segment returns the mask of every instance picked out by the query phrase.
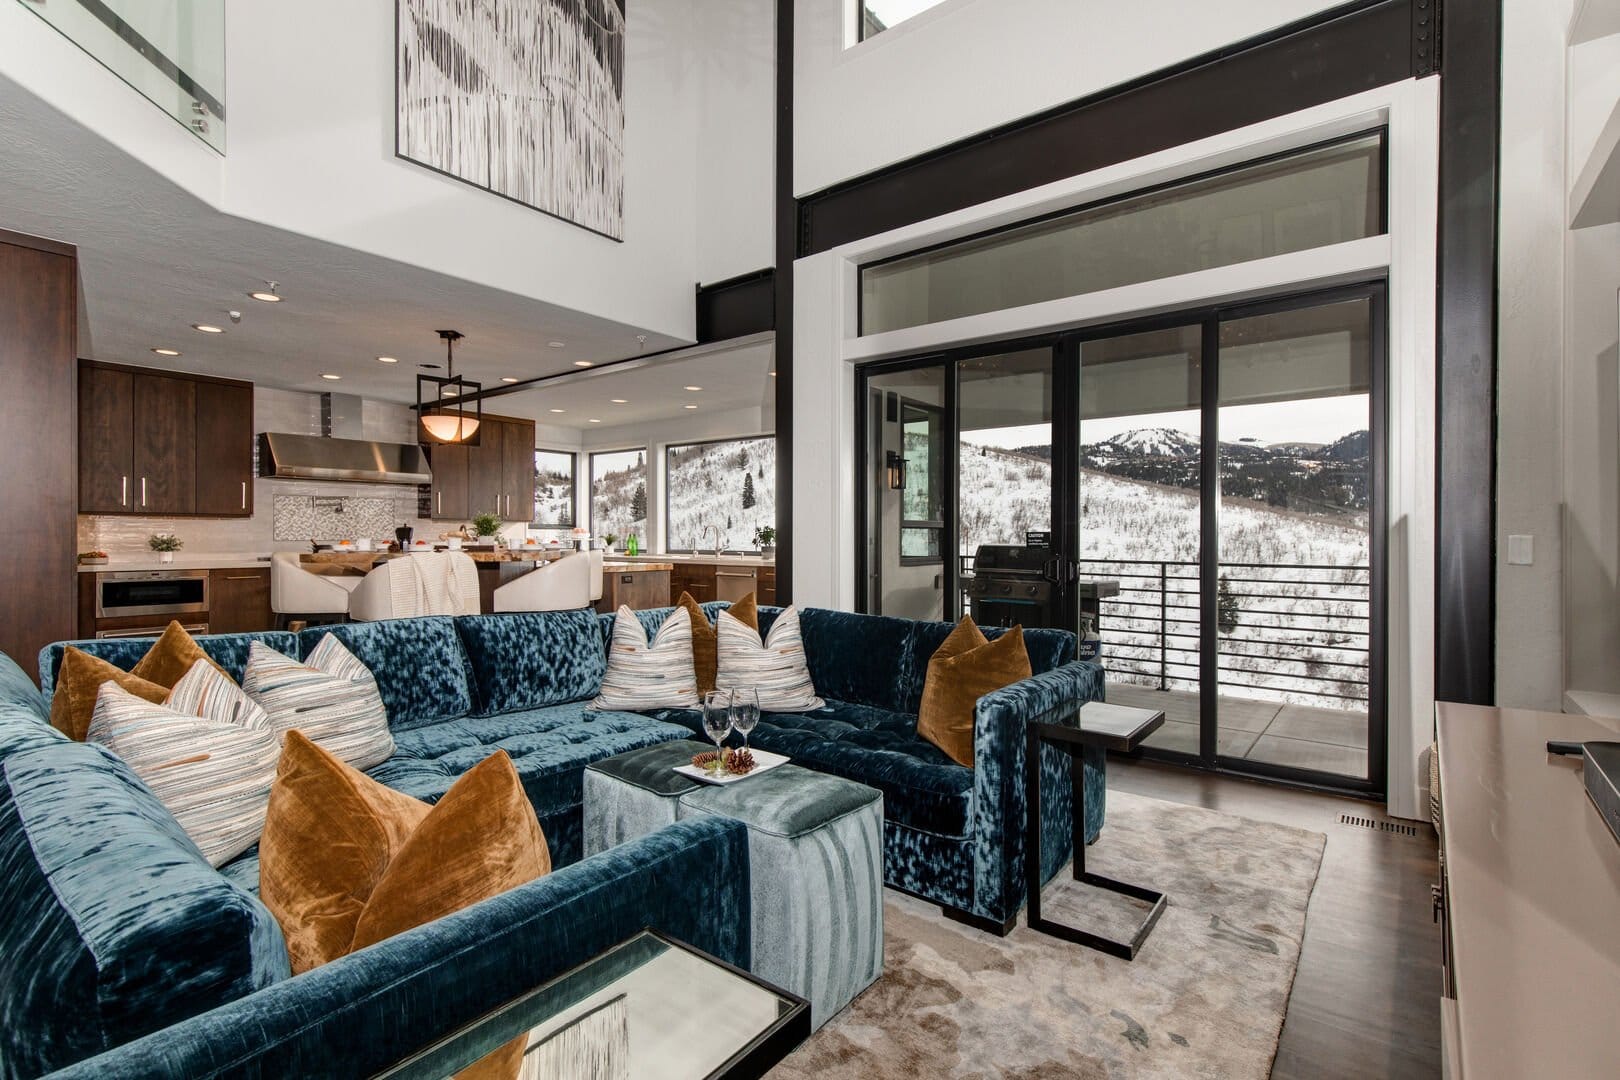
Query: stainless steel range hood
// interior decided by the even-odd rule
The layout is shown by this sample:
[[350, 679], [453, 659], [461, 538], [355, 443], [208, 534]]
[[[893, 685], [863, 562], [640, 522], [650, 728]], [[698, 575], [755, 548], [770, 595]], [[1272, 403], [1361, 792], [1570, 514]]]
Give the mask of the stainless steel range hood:
[[410, 485], [430, 483], [432, 478], [422, 448], [416, 445], [272, 432], [264, 432], [259, 435], [260, 475], [267, 478], [342, 481]]

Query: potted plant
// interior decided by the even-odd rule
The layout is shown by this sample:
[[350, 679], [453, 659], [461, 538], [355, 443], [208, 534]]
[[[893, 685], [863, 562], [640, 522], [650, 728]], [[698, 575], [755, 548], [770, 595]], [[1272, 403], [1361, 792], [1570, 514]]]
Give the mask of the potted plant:
[[763, 557], [768, 560], [774, 559], [775, 551], [776, 530], [771, 526], [756, 527], [753, 537], [753, 542], [760, 550]]
[[471, 522], [480, 544], [487, 542], [493, 544], [497, 539], [503, 520], [498, 514], [490, 513], [483, 513], [475, 516]]
[[155, 533], [150, 536], [148, 542], [150, 549], [159, 554], [159, 563], [173, 563], [174, 552], [183, 548], [183, 543], [175, 534], [167, 534]]
[[606, 554], [612, 554], [618, 539], [617, 534], [611, 532], [604, 534], [603, 539]]

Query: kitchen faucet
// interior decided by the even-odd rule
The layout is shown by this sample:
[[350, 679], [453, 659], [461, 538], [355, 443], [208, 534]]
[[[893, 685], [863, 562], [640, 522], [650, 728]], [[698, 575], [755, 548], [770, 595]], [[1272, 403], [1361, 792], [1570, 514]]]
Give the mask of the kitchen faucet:
[[716, 525], [711, 524], [710, 526], [706, 527], [705, 532], [712, 531], [714, 536], [714, 545], [713, 552], [716, 558], [721, 555], [721, 547], [722, 541], [720, 528]]

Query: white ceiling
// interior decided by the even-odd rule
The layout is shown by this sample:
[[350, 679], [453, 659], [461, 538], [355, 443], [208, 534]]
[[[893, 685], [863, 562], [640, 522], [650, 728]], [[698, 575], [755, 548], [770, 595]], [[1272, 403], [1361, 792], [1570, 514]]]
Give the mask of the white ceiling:
[[[194, 198], [4, 78], [0, 82], [0, 227], [76, 244], [82, 281], [80, 351], [87, 358], [247, 379], [272, 387], [309, 391], [330, 390], [394, 402], [414, 401], [416, 364], [444, 362], [438, 328], [460, 329], [467, 337], [456, 347], [457, 371], [488, 386], [500, 380], [578, 371], [575, 361], [605, 362], [685, 344], [671, 338], [225, 215]], [[651, 360], [635, 374], [606, 372], [553, 388], [495, 399], [489, 411], [584, 427], [588, 416], [613, 408], [603, 425], [682, 416], [687, 384], [706, 387], [695, 399], [703, 409], [758, 407], [766, 395], [769, 348], [676, 354], [670, 361]], [[246, 297], [267, 279], [277, 280], [286, 302], [266, 305]], [[228, 333], [210, 336], [189, 329], [194, 321], [222, 326]], [[152, 347], [179, 348], [178, 360], [155, 356]], [[610, 406], [610, 397], [629, 398], [630, 406]], [[228, 321], [232, 308], [243, 314], [239, 325]], [[394, 356], [399, 364], [380, 364], [377, 355]]]
[[596, 370], [587, 370], [526, 390], [485, 400], [483, 408], [490, 413], [534, 418], [542, 423], [590, 431], [685, 417], [698, 422], [715, 413], [774, 407], [774, 335], [766, 334], [747, 339], [710, 346], [695, 346], [667, 356]]

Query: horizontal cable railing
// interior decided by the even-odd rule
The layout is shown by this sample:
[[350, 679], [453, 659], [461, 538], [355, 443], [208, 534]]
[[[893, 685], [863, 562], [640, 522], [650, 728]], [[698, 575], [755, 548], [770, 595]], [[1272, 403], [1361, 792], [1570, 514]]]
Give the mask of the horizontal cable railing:
[[[1301, 563], [1222, 562], [1217, 597], [1219, 691], [1242, 690], [1244, 696], [1345, 710], [1365, 709], [1369, 694], [1371, 643], [1371, 582], [1369, 566]], [[1121, 592], [1100, 602], [1099, 629], [1105, 665], [1112, 679], [1164, 690], [1198, 691], [1201, 674], [1200, 567], [1192, 560], [1080, 559], [1082, 578], [1118, 580]], [[972, 571], [973, 556], [962, 556], [963, 572]]]

